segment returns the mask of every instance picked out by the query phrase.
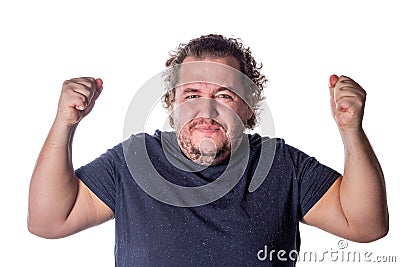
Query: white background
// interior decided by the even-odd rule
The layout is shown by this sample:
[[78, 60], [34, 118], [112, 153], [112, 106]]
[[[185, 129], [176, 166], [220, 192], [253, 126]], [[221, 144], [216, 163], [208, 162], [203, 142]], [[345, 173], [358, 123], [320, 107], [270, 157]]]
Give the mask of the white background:
[[[340, 137], [330, 113], [328, 79], [331, 73], [348, 75], [360, 83], [368, 92], [364, 123], [364, 127], [379, 158], [386, 176], [391, 226], [388, 236], [381, 240], [370, 244], [350, 243], [346, 251], [372, 252], [376, 255], [395, 256], [400, 262], [400, 254], [396, 248], [399, 240], [399, 181], [398, 168], [399, 136], [398, 119], [400, 43], [398, 36], [400, 21], [398, 4], [392, 1], [182, 1], [166, 1], [80, 1], [2, 1], [0, 5], [0, 68], [1, 162], [2, 170], [0, 191], [1, 219], [0, 235], [2, 247], [0, 254], [0, 266], [113, 266], [114, 231], [112, 222], [60, 240], [45, 240], [29, 234], [26, 227], [27, 201], [30, 176], [38, 153], [54, 118], [62, 82], [66, 79], [81, 76], [101, 77], [104, 81], [104, 90], [93, 111], [80, 125], [74, 143], [74, 167], [85, 164], [122, 140], [122, 135], [125, 113], [134, 94], [148, 79], [162, 70], [169, 51], [178, 45], [202, 34], [215, 33], [239, 37], [252, 49], [255, 57], [264, 64], [264, 71], [269, 80], [266, 96], [275, 122], [276, 135], [339, 171], [343, 170], [343, 151]], [[339, 238], [302, 224], [302, 251], [336, 252]], [[334, 264], [327, 258], [321, 266]], [[312, 263], [299, 263], [298, 266], [310, 266]], [[381, 266], [376, 262], [364, 266]]]

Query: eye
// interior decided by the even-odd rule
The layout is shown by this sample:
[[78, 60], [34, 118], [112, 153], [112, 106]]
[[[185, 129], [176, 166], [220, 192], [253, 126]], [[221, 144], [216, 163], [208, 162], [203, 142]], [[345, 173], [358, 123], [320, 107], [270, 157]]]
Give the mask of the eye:
[[215, 97], [223, 99], [227, 99], [232, 100], [233, 99], [231, 95], [227, 94], [219, 94]]
[[184, 98], [186, 99], [194, 99], [199, 97], [199, 95], [189, 95]]

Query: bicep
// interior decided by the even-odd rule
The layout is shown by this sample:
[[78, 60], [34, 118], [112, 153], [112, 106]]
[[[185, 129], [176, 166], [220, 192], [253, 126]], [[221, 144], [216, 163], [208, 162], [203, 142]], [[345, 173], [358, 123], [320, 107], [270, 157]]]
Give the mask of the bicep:
[[78, 180], [77, 184], [78, 188], [75, 202], [72, 208], [61, 229], [60, 237], [71, 235], [78, 232], [83, 230], [100, 224], [112, 219], [114, 215], [112, 210], [89, 189], [79, 178], [75, 178]]
[[351, 240], [351, 230], [347, 221], [345, 214], [344, 214], [340, 200], [340, 190], [342, 179], [344, 177], [339, 177], [330, 187], [316, 204], [307, 212], [303, 218], [303, 222], [321, 229], [335, 235]]

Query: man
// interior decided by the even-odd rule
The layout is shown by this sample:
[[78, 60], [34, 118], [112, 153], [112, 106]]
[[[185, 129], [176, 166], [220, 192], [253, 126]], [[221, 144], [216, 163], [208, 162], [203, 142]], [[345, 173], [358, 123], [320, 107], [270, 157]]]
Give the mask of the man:
[[[329, 80], [332, 113], [341, 134], [345, 151], [344, 174], [340, 174], [279, 139], [243, 134], [245, 128], [253, 128], [257, 121], [257, 108], [262, 98], [261, 92], [266, 80], [248, 49], [239, 40], [218, 35], [206, 35], [179, 46], [166, 63], [170, 69], [165, 76], [167, 90], [163, 98], [165, 105], [170, 112], [170, 121], [176, 132], [157, 132], [153, 135], [143, 134], [132, 135], [129, 139], [109, 150], [91, 163], [74, 171], [72, 164], [72, 142], [76, 126], [92, 109], [103, 88], [102, 79], [78, 78], [66, 81], [63, 85], [56, 118], [38, 158], [32, 177], [30, 189], [28, 227], [32, 233], [47, 238], [64, 237], [115, 218], [116, 228], [115, 259], [118, 266], [295, 266], [295, 258], [291, 252], [299, 250], [300, 240], [298, 225], [300, 221], [344, 238], [359, 242], [370, 242], [386, 235], [388, 231], [388, 214], [383, 172], [362, 128], [362, 122], [366, 93], [357, 83], [348, 77], [332, 75]], [[239, 177], [227, 192], [209, 190], [190, 195], [171, 188], [204, 188], [223, 179]], [[263, 161], [273, 155], [272, 161], [265, 171], [260, 186], [252, 190], [248, 190], [259, 169], [268, 165]], [[259, 251], [265, 248], [274, 251], [285, 251], [279, 256], [262, 257]], [[168, 181], [165, 186], [159, 186], [154, 178], [158, 174]], [[253, 86], [245, 86], [247, 79], [253, 82]], [[225, 183], [219, 183], [222, 189], [226, 188]], [[262, 150], [266, 143], [269, 149]]]

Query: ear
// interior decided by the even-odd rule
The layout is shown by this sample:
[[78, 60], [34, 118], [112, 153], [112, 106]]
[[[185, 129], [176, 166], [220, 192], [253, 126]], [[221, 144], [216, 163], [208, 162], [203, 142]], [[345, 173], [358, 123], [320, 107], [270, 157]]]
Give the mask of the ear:
[[173, 115], [175, 103], [175, 90], [173, 89], [174, 90], [167, 91], [164, 95], [162, 100], [164, 108], [166, 108], [167, 111], [169, 116], [169, 123], [172, 128], [174, 128], [174, 124]]
[[169, 117], [169, 123], [172, 129], [173, 128], [174, 130], [174, 120], [173, 116], [175, 103], [173, 102], [172, 102], [168, 109]]
[[250, 129], [251, 128], [253, 127], [249, 127], [249, 120], [253, 118], [254, 118], [255, 121], [256, 114], [252, 111], [254, 110], [249, 106], [247, 106], [246, 118], [245, 127]]
[[172, 116], [170, 114], [169, 119], [169, 123], [172, 129], [174, 129], [174, 121]]
[[248, 120], [254, 115], [255, 117], [255, 114], [252, 108], [248, 105], [247, 106], [247, 120]]

